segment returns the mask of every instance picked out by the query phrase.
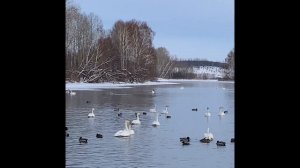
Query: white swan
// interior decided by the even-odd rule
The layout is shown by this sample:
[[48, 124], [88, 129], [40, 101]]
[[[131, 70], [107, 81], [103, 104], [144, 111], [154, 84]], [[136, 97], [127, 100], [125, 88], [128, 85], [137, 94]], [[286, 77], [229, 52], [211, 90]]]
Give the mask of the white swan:
[[219, 114], [217, 115], [224, 116], [225, 115], [224, 111], [224, 107], [219, 107]]
[[129, 120], [125, 120], [125, 128], [124, 130], [120, 130], [113, 135], [116, 137], [127, 137], [133, 134], [134, 134], [134, 130], [131, 130], [130, 122]]
[[155, 107], [151, 109], [150, 108], [150, 112], [156, 112], [156, 104]]
[[70, 95], [76, 95], [76, 92], [73, 92], [71, 89], [69, 92]]
[[171, 115], [169, 115], [168, 106], [166, 106], [165, 111], [164, 109], [162, 113], [161, 111], [161, 114], [165, 114], [166, 118], [171, 118]]
[[156, 121], [155, 119], [152, 123], [153, 126], [159, 126], [160, 124], [158, 120], [158, 117], [159, 113], [157, 111], [156, 116]]
[[166, 106], [165, 110], [163, 110], [163, 112], [160, 113], [163, 114], [167, 115], [168, 113], [168, 106]]
[[92, 108], [92, 112], [88, 114], [88, 118], [93, 117], [95, 117], [94, 110], [94, 108]]
[[209, 128], [207, 128], [207, 132], [205, 133], [204, 134], [204, 138], [211, 140], [213, 140], [213, 138], [214, 138], [212, 133], [209, 132]]
[[155, 90], [153, 88], [152, 93], [153, 94], [155, 94]]
[[132, 121], [131, 124], [136, 125], [142, 124], [141, 123], [139, 117], [140, 113], [137, 113], [136, 116], [137, 119]]
[[209, 113], [209, 108], [207, 106], [207, 112], [205, 113], [205, 117], [210, 117], [211, 115], [210, 111]]

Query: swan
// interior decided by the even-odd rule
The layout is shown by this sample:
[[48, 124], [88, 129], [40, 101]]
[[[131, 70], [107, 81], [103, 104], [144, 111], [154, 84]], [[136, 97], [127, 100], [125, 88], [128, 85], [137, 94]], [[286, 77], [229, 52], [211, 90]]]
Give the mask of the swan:
[[152, 123], [153, 126], [159, 126], [160, 124], [158, 120], [158, 117], [159, 113], [157, 111], [156, 116], [156, 121], [155, 119]]
[[171, 115], [167, 115], [169, 114], [168, 110], [168, 106], [167, 105], [165, 110], [162, 110], [164, 111], [160, 113], [165, 114], [166, 118], [171, 118]]
[[168, 106], [166, 106], [165, 111], [164, 109], [162, 113], [161, 111], [161, 114], [166, 114], [167, 116], [168, 112]]
[[150, 108], [150, 112], [154, 112], [155, 114], [156, 110], [156, 104], [155, 107], [151, 109]]
[[92, 108], [92, 112], [88, 114], [88, 118], [93, 117], [95, 117], [94, 110], [94, 108]]
[[210, 111], [209, 113], [209, 108], [207, 106], [207, 112], [205, 113], [205, 117], [210, 117], [211, 115]]
[[153, 94], [155, 94], [155, 90], [153, 88], [152, 93]]
[[76, 92], [74, 92], [71, 90], [69, 91], [70, 95], [76, 95]]
[[224, 116], [225, 115], [224, 108], [223, 107], [219, 107], [219, 114], [220, 116]]
[[116, 137], [127, 137], [133, 134], [134, 134], [134, 130], [131, 130], [130, 120], [129, 122], [129, 120], [125, 120], [125, 128], [124, 130], [120, 130], [113, 135]]
[[213, 139], [213, 134], [209, 132], [209, 127], [207, 130], [207, 133], [204, 133], [204, 138], [200, 140], [200, 142], [205, 143], [210, 143]]
[[207, 128], [207, 132], [205, 133], [204, 134], [204, 138], [211, 140], [213, 140], [213, 138], [214, 138], [212, 133], [209, 132], [209, 128]]
[[132, 125], [136, 125], [141, 124], [139, 117], [140, 113], [136, 113], [136, 115], [137, 119], [132, 121], [131, 123]]

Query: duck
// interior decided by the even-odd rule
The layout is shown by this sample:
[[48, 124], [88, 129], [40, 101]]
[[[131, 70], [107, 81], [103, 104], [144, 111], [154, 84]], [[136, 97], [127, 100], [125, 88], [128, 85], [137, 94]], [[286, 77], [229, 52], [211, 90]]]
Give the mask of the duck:
[[96, 137], [99, 138], [103, 138], [103, 135], [102, 134], [98, 134], [97, 132]]
[[88, 139], [80, 137], [79, 140], [80, 143], [87, 143]]
[[225, 115], [224, 111], [224, 107], [220, 106], [222, 107], [219, 107], [219, 114], [217, 115], [221, 116], [224, 116]]
[[221, 141], [217, 141], [216, 145], [219, 146], [225, 146], [227, 144], [225, 142]]
[[224, 113], [227, 114], [229, 112], [225, 110]]
[[116, 115], [120, 117], [122, 116], [122, 113], [121, 112]]
[[185, 141], [190, 142], [190, 137], [182, 137], [181, 139], [180, 137], [180, 142]]
[[147, 115], [147, 113], [145, 112], [143, 112], [143, 115]]
[[69, 133], [65, 132], [67, 138], [68, 136], [69, 138]]
[[209, 108], [207, 106], [207, 112], [205, 113], [205, 117], [210, 117], [211, 115], [210, 111], [209, 113]]
[[131, 124], [129, 120], [125, 120], [125, 128], [124, 130], [120, 130], [113, 135], [116, 137], [127, 137], [133, 134], [134, 134], [134, 130], [131, 130]]
[[67, 129], [69, 128], [65, 126], [65, 131], [69, 130]]
[[234, 143], [235, 141], [235, 139], [233, 138], [231, 138], [231, 142]]
[[152, 123], [152, 126], [159, 126], [160, 124], [158, 120], [159, 113], [157, 111], [156, 113], [156, 121], [155, 119]]
[[93, 117], [95, 117], [94, 110], [94, 108], [92, 108], [92, 112], [88, 114], [88, 118]]
[[92, 101], [86, 101], [86, 103], [90, 103]]
[[136, 113], [136, 120], [134, 120], [130, 123], [133, 125], [137, 125], [141, 124], [139, 117], [140, 113]]
[[197, 111], [198, 109], [197, 108], [193, 108], [192, 111]]

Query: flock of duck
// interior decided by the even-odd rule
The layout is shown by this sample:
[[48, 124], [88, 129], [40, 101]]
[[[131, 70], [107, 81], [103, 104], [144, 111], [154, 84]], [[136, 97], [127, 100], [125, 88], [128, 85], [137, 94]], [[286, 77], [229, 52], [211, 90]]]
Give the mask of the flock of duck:
[[[140, 117], [139, 119], [140, 114], [139, 112], [135, 113], [137, 119], [131, 120], [126, 119], [124, 124], [125, 128], [122, 130], [117, 131], [114, 135], [116, 137], [128, 137], [134, 134], [135, 133], [132, 129], [131, 125], [139, 125], [141, 124]], [[171, 114], [170, 116], [167, 105], [164, 110], [160, 113], [157, 111], [156, 106], [148, 111], [151, 113], [155, 113], [155, 119], [152, 123], [152, 127], [153, 125], [155, 127], [160, 125], [158, 118], [160, 114], [164, 114], [167, 118], [171, 118]], [[213, 134], [209, 131], [209, 128], [207, 128], [207, 132], [204, 133], [204, 138], [200, 139], [201, 144], [202, 143], [210, 143], [214, 138]], [[190, 137], [183, 137], [179, 139], [183, 146], [184, 145], [190, 145]], [[224, 107], [219, 107], [219, 116], [223, 116], [229, 112], [225, 110], [224, 111]], [[226, 146], [226, 142], [217, 140], [216, 145], [218, 146]], [[92, 111], [88, 114], [88, 118], [95, 118], [94, 110], [96, 109], [92, 108]], [[88, 139], [80, 137], [79, 139], [79, 143], [87, 143]], [[209, 109], [207, 106], [207, 110], [204, 114], [204, 116], [209, 118], [211, 115], [210, 111], [209, 113]], [[77, 93], [70, 91], [72, 90], [68, 90], [65, 92], [71, 95], [75, 95]], [[122, 116], [122, 113], [119, 112], [119, 108], [115, 108], [114, 111], [118, 111], [117, 116]], [[69, 133], [67, 132], [68, 128], [66, 126], [65, 128], [65, 133], [66, 137], [69, 137]], [[103, 135], [97, 133], [96, 136], [98, 138], [103, 138]], [[230, 142], [234, 144], [234, 138], [231, 138]], [[198, 111], [198, 109], [193, 107], [192, 111]], [[153, 89], [151, 94], [155, 94], [155, 90]], [[143, 116], [144, 115], [148, 114], [145, 112], [143, 112]], [[89, 104], [89, 101], [85, 102]]]

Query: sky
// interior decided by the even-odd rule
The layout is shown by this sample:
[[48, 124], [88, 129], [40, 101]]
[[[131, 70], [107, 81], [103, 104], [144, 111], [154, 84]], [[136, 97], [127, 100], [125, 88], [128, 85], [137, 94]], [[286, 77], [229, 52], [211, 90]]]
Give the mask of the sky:
[[195, 59], [195, 58], [213, 61], [223, 62], [228, 54], [234, 47], [234, 0], [71, 0], [74, 5], [74, 3], [81, 8], [81, 12], [88, 14], [93, 13], [101, 19], [105, 30], [113, 29], [112, 28], [115, 22], [119, 20], [128, 21], [134, 19], [138, 21], [144, 21], [155, 33], [153, 44], [155, 48], [164, 47], [168, 50], [171, 56], [175, 56], [179, 59]]

